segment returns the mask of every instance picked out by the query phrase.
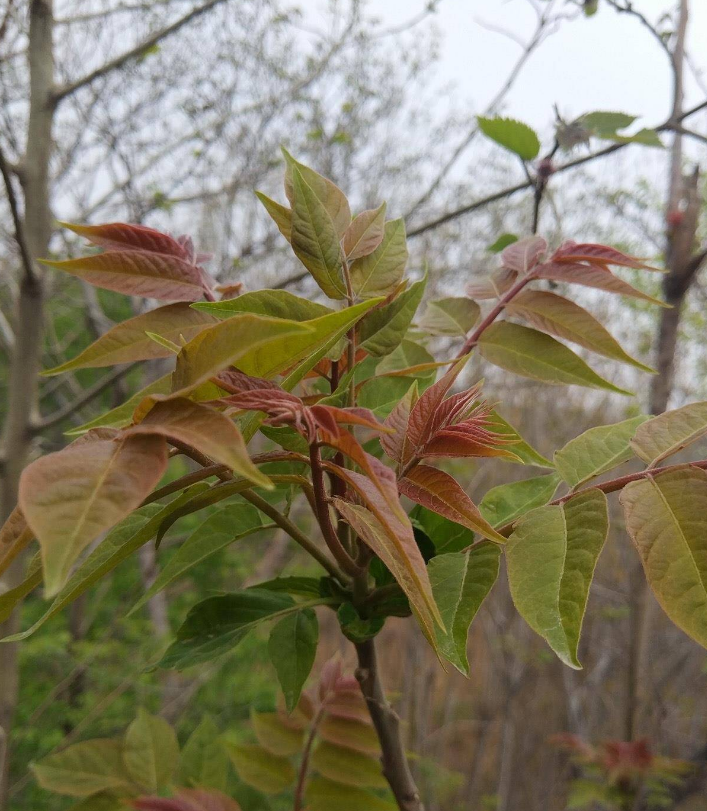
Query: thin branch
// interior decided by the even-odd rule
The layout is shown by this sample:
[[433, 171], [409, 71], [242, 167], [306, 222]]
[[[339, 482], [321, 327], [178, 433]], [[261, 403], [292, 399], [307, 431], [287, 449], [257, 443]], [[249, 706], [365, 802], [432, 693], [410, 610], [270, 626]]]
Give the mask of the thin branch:
[[13, 185], [10, 166], [6, 159], [3, 151], [0, 146], [0, 170], [5, 186], [15, 232], [15, 238], [20, 251], [24, 273], [28, 281], [32, 284], [37, 284], [39, 280], [35, 268], [28, 245], [23, 223]]
[[196, 19], [214, 8], [226, 0], [210, 0], [206, 3], [186, 14], [173, 23], [149, 37], [141, 43], [106, 63], [90, 73], [74, 81], [56, 89], [53, 95], [53, 101], [57, 103], [98, 79], [122, 67], [127, 63], [139, 58], [156, 45]]

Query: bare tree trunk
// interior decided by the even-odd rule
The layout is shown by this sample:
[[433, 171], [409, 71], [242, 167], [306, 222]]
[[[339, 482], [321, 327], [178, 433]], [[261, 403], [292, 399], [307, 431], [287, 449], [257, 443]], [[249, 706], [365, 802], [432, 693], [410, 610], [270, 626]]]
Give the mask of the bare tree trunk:
[[[49, 189], [49, 165], [52, 148], [52, 128], [54, 109], [53, 4], [52, 0], [32, 0], [29, 10], [30, 20], [28, 54], [30, 78], [30, 109], [25, 154], [20, 167], [20, 178], [24, 194], [24, 236], [31, 259], [47, 254], [52, 228]], [[15, 329], [16, 333], [9, 378], [9, 400], [3, 439], [3, 474], [0, 492], [0, 518], [4, 521], [16, 504], [19, 477], [29, 451], [32, 437], [32, 422], [37, 417], [38, 377], [42, 344], [42, 284], [36, 268], [25, 267], [19, 287]], [[0, 766], [0, 809], [6, 809], [11, 728], [18, 696], [17, 645], [5, 645], [0, 660], [0, 726], [6, 736]], [[18, 582], [22, 573], [22, 563], [18, 559], [6, 574], [2, 587], [10, 588]], [[2, 637], [14, 631], [19, 621], [18, 611], [0, 630]]]

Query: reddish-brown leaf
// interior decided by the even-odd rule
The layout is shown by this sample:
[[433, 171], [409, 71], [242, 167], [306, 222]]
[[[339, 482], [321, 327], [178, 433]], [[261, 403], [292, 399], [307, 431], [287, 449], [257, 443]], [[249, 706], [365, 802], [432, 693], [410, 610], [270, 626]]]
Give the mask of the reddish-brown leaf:
[[22, 512], [19, 507], [15, 507], [0, 530], [0, 574], [4, 573], [13, 561], [33, 540], [34, 536], [26, 521]]
[[186, 260], [190, 258], [188, 251], [183, 245], [172, 237], [157, 230], [141, 225], [118, 222], [102, 224], [94, 226], [61, 222], [59, 224], [105, 249], [112, 250], [140, 250], [175, 256]]
[[498, 297], [509, 290], [515, 282], [518, 275], [515, 271], [503, 267], [496, 270], [490, 275], [471, 282], [466, 287], [466, 294], [471, 298], [477, 301], [493, 299]]
[[143, 797], [133, 800], [132, 806], [139, 811], [241, 811], [239, 804], [219, 791], [199, 789], [183, 789], [173, 798], [153, 797]]
[[639, 269], [651, 270], [660, 272], [658, 269], [620, 251], [605, 245], [590, 243], [576, 243], [568, 240], [553, 255], [551, 261], [562, 263], [586, 262], [590, 264], [600, 266], [613, 265]]
[[549, 262], [539, 267], [537, 271], [537, 278], [542, 279], [577, 284], [643, 300], [662, 306], [668, 306], [662, 301], [642, 292], [616, 276], [604, 266], [590, 265], [577, 263], [567, 264], [556, 262]]
[[401, 463], [406, 453], [407, 432], [411, 409], [417, 401], [417, 382], [414, 382], [406, 394], [393, 409], [385, 420], [384, 425], [391, 430], [391, 434], [381, 436], [380, 441], [385, 453], [396, 462]]
[[406, 476], [397, 484], [401, 493], [417, 503], [496, 542], [505, 543], [506, 539], [493, 529], [481, 515], [477, 508], [462, 488], [448, 473], [426, 465], [418, 465], [406, 474]]
[[544, 238], [537, 236], [532, 236], [527, 238], [516, 241], [504, 249], [501, 255], [503, 267], [509, 270], [522, 274], [526, 273], [538, 264], [542, 255], [547, 251], [547, 243]]

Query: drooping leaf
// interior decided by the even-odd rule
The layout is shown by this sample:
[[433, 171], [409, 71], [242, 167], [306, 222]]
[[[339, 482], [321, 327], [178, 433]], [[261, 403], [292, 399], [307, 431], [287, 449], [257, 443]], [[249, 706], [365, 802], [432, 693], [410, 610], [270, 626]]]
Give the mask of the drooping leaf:
[[[112, 530], [78, 567], [41, 617], [25, 631], [7, 637], [0, 641], [8, 642], [21, 641], [27, 638], [64, 607], [69, 604], [138, 549], [154, 537], [161, 525], [170, 514], [192, 499], [195, 493], [208, 490], [208, 485], [202, 482], [192, 486], [162, 508], [157, 504], [149, 504], [132, 513]], [[36, 570], [41, 576], [41, 566]]]
[[148, 714], [144, 709], [140, 709], [136, 718], [127, 729], [125, 737], [123, 756], [127, 770], [132, 780], [140, 786], [150, 791], [155, 791], [168, 785], [175, 771], [179, 757], [179, 747], [174, 729], [162, 718]]
[[161, 307], [122, 322], [113, 327], [78, 355], [65, 363], [44, 372], [48, 376], [75, 369], [103, 367], [136, 361], [170, 357], [174, 352], [150, 339], [146, 333], [151, 332], [175, 343], [179, 342], [181, 337], [188, 341], [203, 329], [215, 323], [215, 319], [206, 313], [198, 312], [182, 301]]
[[123, 760], [121, 743], [110, 739], [95, 739], [74, 744], [32, 765], [32, 770], [40, 786], [49, 791], [75, 797], [87, 797], [103, 791], [118, 790], [131, 790], [131, 779], [126, 770]]
[[526, 327], [504, 321], [492, 324], [482, 335], [479, 340], [479, 351], [486, 360], [499, 367], [525, 377], [557, 385], [570, 384], [607, 390], [626, 395], [631, 394], [603, 379], [567, 347], [548, 335]]
[[664, 307], [670, 306], [658, 299], [653, 297], [634, 287], [604, 268], [594, 267], [579, 263], [573, 264], [566, 264], [550, 262], [539, 267], [537, 273], [539, 279], [576, 284], [642, 300]]
[[540, 149], [540, 142], [536, 133], [527, 124], [508, 118], [497, 117], [493, 118], [487, 118], [479, 116], [477, 119], [479, 127], [485, 135], [500, 145], [519, 156], [525, 161], [530, 161], [537, 157]]
[[259, 745], [239, 744], [227, 742], [226, 745], [228, 753], [237, 772], [242, 781], [266, 794], [277, 794], [292, 785], [297, 777], [294, 768], [288, 759], [276, 756]]
[[660, 604], [673, 622], [702, 646], [707, 648], [707, 473], [696, 468], [671, 471], [630, 483], [621, 492], [620, 501], [624, 509], [627, 529], [640, 555], [647, 581]]
[[586, 310], [570, 300], [549, 291], [533, 290], [521, 291], [506, 308], [508, 313], [525, 319], [534, 327], [557, 337], [565, 339], [605, 356], [628, 364], [647, 372], [654, 373], [653, 369], [627, 354], [613, 336]]
[[350, 270], [352, 287], [357, 296], [365, 299], [391, 293], [401, 283], [408, 258], [404, 220], [400, 219], [385, 222], [383, 235], [377, 247], [366, 255], [362, 255], [351, 264]]
[[209, 516], [184, 542], [171, 557], [145, 593], [131, 610], [130, 615], [138, 610], [157, 594], [196, 565], [232, 543], [253, 533], [262, 530], [264, 526], [260, 511], [246, 502], [228, 505]]
[[598, 489], [591, 489], [574, 496], [563, 504], [540, 507], [524, 515], [518, 522], [506, 546], [507, 569], [512, 598], [517, 609], [532, 629], [541, 635], [564, 663], [576, 669], [581, 667], [577, 655], [580, 632], [594, 570], [608, 531], [607, 497]]
[[204, 283], [200, 268], [188, 261], [176, 256], [140, 250], [125, 249], [107, 251], [89, 256], [60, 261], [41, 260], [43, 264], [77, 277], [97, 287], [129, 295], [171, 301], [196, 301], [204, 296]]
[[465, 336], [477, 321], [480, 313], [480, 308], [472, 299], [464, 297], [451, 297], [430, 302], [419, 324], [420, 328], [434, 335], [457, 336]]
[[505, 268], [520, 274], [525, 275], [538, 264], [541, 258], [547, 250], [547, 241], [543, 238], [536, 235], [515, 241], [504, 249], [501, 254], [502, 263]]
[[383, 240], [385, 231], [385, 218], [386, 204], [384, 203], [376, 209], [364, 211], [355, 217], [345, 232], [343, 239], [343, 248], [347, 259], [350, 263], [362, 257], [367, 256], [377, 249]]
[[47, 596], [55, 596], [65, 583], [72, 565], [85, 547], [135, 509], [159, 481], [167, 466], [166, 443], [162, 437], [145, 436], [87, 442], [79, 441], [60, 451], [38, 459], [25, 469], [20, 480], [19, 503], [28, 523], [39, 541], [42, 554], [45, 587]]
[[622, 464], [632, 458], [631, 441], [639, 426], [646, 422], [648, 417], [641, 415], [615, 424], [591, 428], [568, 443], [554, 454], [555, 465], [562, 478], [572, 487], [576, 487]]
[[255, 194], [275, 223], [281, 234], [290, 242], [291, 241], [292, 221], [292, 211], [285, 206], [280, 204], [258, 191]]
[[464, 490], [450, 475], [439, 469], [420, 464], [407, 473], [398, 484], [401, 493], [417, 503], [442, 515], [498, 543], [505, 543], [505, 538], [497, 533], [483, 517]]
[[704, 437], [707, 433], [707, 402], [696, 402], [662, 414], [645, 421], [637, 429], [631, 443], [632, 450], [644, 461], [653, 466]]
[[498, 577], [500, 554], [500, 547], [490, 543], [483, 543], [465, 552], [436, 555], [427, 565], [434, 595], [444, 621], [446, 633], [436, 628], [437, 646], [442, 655], [461, 672], [467, 675], [469, 671], [467, 655], [467, 639], [469, 628], [483, 601]]
[[271, 630], [268, 643], [269, 656], [275, 668], [285, 700], [287, 711], [292, 712], [299, 702], [301, 692], [313, 665], [316, 654], [319, 634], [318, 622], [315, 612], [309, 608], [285, 617], [276, 624]]
[[218, 727], [210, 716], [205, 716], [191, 734], [187, 740], [181, 752], [179, 763], [179, 784], [187, 786], [214, 789], [222, 792], [226, 789], [228, 777], [228, 761], [224, 745], [221, 739]]
[[370, 788], [386, 788], [388, 784], [382, 773], [379, 759], [358, 752], [323, 741], [317, 745], [312, 754], [311, 761], [312, 767], [321, 775], [331, 780], [347, 786]]
[[305, 795], [309, 811], [353, 811], [395, 811], [397, 805], [359, 787], [348, 785], [321, 777], [314, 777], [308, 782]]
[[288, 757], [298, 754], [302, 749], [304, 741], [303, 731], [285, 722], [287, 719], [277, 712], [261, 713], [251, 710], [251, 723], [258, 742], [264, 749], [279, 757]]
[[296, 321], [308, 321], [331, 314], [335, 311], [319, 303], [295, 295], [286, 290], [277, 290], [262, 289], [242, 294], [232, 299], [213, 302], [199, 302], [191, 305], [192, 309], [207, 313], [219, 318], [229, 318], [240, 313], [248, 313]]
[[545, 475], [497, 486], [487, 491], [479, 505], [479, 510], [482, 515], [493, 527], [497, 528], [514, 521], [532, 509], [545, 505], [553, 496], [560, 481], [560, 476], [555, 473]]
[[217, 463], [225, 465], [235, 473], [266, 489], [272, 489], [273, 485], [269, 478], [260, 471], [251, 460], [241, 433], [231, 420], [218, 411], [183, 398], [176, 398], [154, 403], [140, 422], [125, 431], [125, 436], [150, 436], [157, 435], [189, 445], [207, 456]]
[[379, 357], [389, 354], [402, 342], [412, 321], [422, 299], [427, 281], [426, 277], [413, 284], [390, 302], [373, 310], [362, 319], [358, 328], [360, 347], [371, 355]]
[[335, 224], [325, 204], [319, 198], [315, 190], [307, 182], [297, 167], [292, 167], [292, 185], [293, 191], [291, 237], [292, 247], [297, 257], [309, 271], [317, 283], [328, 297], [343, 300], [346, 296], [346, 285], [344, 281], [342, 248]]

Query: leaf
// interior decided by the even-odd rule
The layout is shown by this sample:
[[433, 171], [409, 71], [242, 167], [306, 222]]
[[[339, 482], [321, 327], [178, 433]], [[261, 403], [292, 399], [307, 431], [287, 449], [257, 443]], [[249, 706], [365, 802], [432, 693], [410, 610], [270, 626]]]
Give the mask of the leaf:
[[689, 468], [664, 473], [628, 484], [619, 497], [624, 509], [627, 529], [640, 555], [647, 581], [661, 606], [674, 623], [703, 647], [707, 646], [707, 476], [701, 469]]
[[111, 250], [120, 249], [141, 250], [161, 254], [165, 254], [185, 259], [189, 258], [189, 254], [183, 245], [172, 237], [159, 231], [142, 225], [117, 222], [90, 226], [59, 221], [59, 225], [70, 230], [102, 248]]
[[305, 795], [309, 811], [353, 811], [396, 811], [397, 805], [359, 787], [343, 784], [320, 777], [314, 777], [308, 782]]
[[0, 529], [0, 575], [4, 573], [21, 552], [34, 540], [34, 534], [28, 525], [19, 507], [15, 507], [10, 514]]
[[320, 738], [328, 742], [356, 751], [374, 756], [380, 756], [381, 748], [375, 729], [370, 722], [366, 723], [356, 720], [333, 716], [326, 713], [318, 728], [318, 734]]
[[486, 250], [491, 253], [500, 253], [503, 249], [517, 241], [519, 241], [517, 235], [510, 233], [503, 233], [498, 237], [496, 241], [487, 247]]
[[[3, 622], [10, 617], [15, 607], [42, 582], [42, 577], [41, 562], [39, 553], [31, 559], [26, 573], [25, 578], [20, 584], [0, 594], [0, 622]], [[0, 639], [1, 642], [6, 640]]]
[[184, 302], [180, 302], [155, 309], [115, 325], [96, 341], [72, 359], [43, 373], [48, 376], [75, 369], [104, 367], [119, 364], [151, 359], [171, 357], [173, 351], [151, 339], [146, 333], [151, 332], [175, 343], [179, 343], [181, 337], [188, 341], [203, 329], [215, 323], [215, 319], [206, 313], [197, 312]]
[[510, 483], [492, 488], [486, 492], [479, 506], [479, 510], [485, 519], [493, 526], [497, 528], [513, 522], [532, 509], [545, 505], [553, 496], [560, 481], [560, 476], [555, 473], [545, 475]]
[[311, 762], [313, 768], [321, 775], [333, 781], [348, 786], [369, 788], [387, 788], [388, 784], [381, 771], [381, 766], [379, 760], [347, 748], [336, 746], [327, 742], [320, 742], [312, 753]]
[[222, 549], [238, 540], [264, 528], [260, 512], [250, 504], [238, 503], [229, 505], [210, 515], [181, 545], [167, 562], [145, 593], [130, 611], [128, 616], [134, 613], [147, 603], [150, 599], [192, 568]]
[[144, 709], [140, 709], [137, 717], [126, 730], [123, 756], [126, 767], [133, 781], [150, 791], [155, 791], [168, 785], [172, 779], [179, 757], [179, 747], [174, 730], [164, 719], [147, 713]]
[[228, 777], [228, 761], [224, 745], [220, 737], [219, 730], [211, 717], [205, 716], [191, 734], [182, 749], [179, 764], [179, 781], [180, 785], [208, 788], [224, 791], [227, 785]]
[[296, 256], [309, 271], [317, 283], [328, 297], [343, 300], [346, 296], [346, 285], [344, 281], [342, 249], [335, 225], [325, 205], [318, 197], [315, 191], [305, 180], [297, 167], [292, 167], [292, 180], [294, 196], [292, 208], [291, 244]]
[[523, 161], [530, 161], [537, 157], [540, 149], [540, 144], [537, 134], [527, 125], [513, 119], [497, 117], [493, 118], [487, 118], [479, 116], [477, 119], [479, 127], [484, 134], [500, 145], [519, 156]]
[[292, 614], [279, 621], [271, 630], [268, 643], [268, 650], [284, 695], [287, 711], [292, 712], [299, 702], [300, 694], [312, 668], [316, 654], [319, 635], [318, 621], [315, 612], [309, 608]]
[[614, 424], [592, 428], [569, 442], [553, 456], [556, 468], [564, 480], [574, 488], [622, 464], [633, 457], [631, 441], [638, 427], [650, 418], [642, 415]]
[[124, 765], [122, 755], [122, 746], [119, 742], [108, 739], [95, 739], [74, 744], [32, 765], [32, 770], [40, 786], [46, 790], [75, 797], [87, 797], [103, 791], [116, 790], [131, 790], [132, 786]]
[[155, 536], [160, 526], [168, 516], [190, 500], [195, 494], [210, 489], [206, 483], [199, 483], [186, 490], [162, 508], [157, 504], [149, 504], [135, 511], [114, 528], [78, 567], [43, 615], [26, 631], [9, 636], [0, 641], [5, 642], [22, 641], [31, 635], [49, 619], [87, 590], [91, 586]]
[[525, 377], [557, 385], [570, 384], [607, 390], [626, 395], [631, 393], [615, 386], [601, 377], [567, 347], [545, 334], [532, 329], [505, 321], [495, 323], [485, 330], [479, 340], [479, 351], [486, 360], [499, 367]]
[[400, 219], [385, 222], [384, 233], [378, 246], [371, 252], [355, 260], [350, 267], [351, 282], [354, 291], [360, 298], [368, 298], [389, 294], [399, 285], [403, 277], [408, 258], [404, 220]]
[[261, 192], [257, 191], [255, 193], [257, 197], [263, 205], [270, 216], [277, 226], [281, 234], [290, 242], [291, 241], [292, 221], [292, 211], [284, 206], [271, 199]]
[[452, 297], [434, 301], [429, 303], [424, 315], [419, 323], [420, 328], [434, 335], [459, 336], [465, 336], [478, 320], [480, 312], [478, 304], [469, 298], [463, 297]]
[[625, 113], [618, 112], [596, 111], [581, 116], [577, 121], [587, 129], [598, 135], [614, 134], [617, 130], [629, 127], [636, 119], [636, 117]]
[[[375, 637], [381, 630], [385, 622], [385, 617], [381, 616], [367, 617], [361, 617], [357, 610], [351, 602], [344, 602], [339, 607], [337, 611], [337, 617], [341, 631], [345, 637], [355, 644], [359, 644]], [[380, 611], [380, 606], [377, 606], [378, 612]]]
[[608, 531], [607, 497], [598, 489], [590, 489], [571, 498], [562, 504], [541, 507], [526, 514], [518, 522], [506, 546], [507, 569], [511, 594], [516, 608], [533, 630], [543, 637], [563, 662], [576, 670], [581, 668], [576, 654], [590, 586], [596, 564]]
[[202, 662], [209, 661], [233, 649], [246, 635], [253, 628], [264, 621], [278, 619], [312, 606], [327, 603], [324, 598], [297, 604], [286, 594], [254, 588], [209, 598], [198, 603], [191, 608], [184, 622], [177, 632], [176, 641], [168, 648], [158, 666], [165, 668], [182, 669]]
[[19, 505], [41, 546], [45, 588], [47, 597], [55, 596], [65, 583], [72, 565], [86, 546], [138, 507], [162, 477], [167, 465], [166, 443], [161, 437], [128, 437], [124, 439], [74, 443], [61, 451], [39, 458], [23, 471], [19, 489]]
[[251, 723], [258, 742], [265, 749], [278, 757], [289, 757], [297, 754], [301, 751], [304, 740], [303, 731], [286, 723], [286, 719], [277, 712], [269, 713], [261, 713], [251, 710]]
[[653, 369], [628, 355], [608, 331], [585, 309], [573, 302], [552, 292], [536, 290], [525, 290], [515, 297], [506, 309], [509, 314], [523, 318], [538, 329], [560, 338], [568, 340], [606, 357], [623, 362], [650, 373], [656, 373]]
[[218, 791], [207, 791], [200, 789], [181, 789], [176, 796], [171, 798], [155, 797], [141, 797], [133, 802], [133, 807], [141, 811], [241, 811], [241, 807], [235, 801]]
[[410, 513], [410, 518], [416, 530], [423, 531], [430, 540], [434, 547], [436, 555], [463, 551], [471, 546], [474, 540], [474, 533], [465, 527], [417, 504]]
[[276, 345], [278, 356], [282, 350], [281, 338], [296, 339], [296, 336], [312, 332], [312, 328], [302, 323], [244, 313], [213, 326], [201, 332], [185, 345], [177, 357], [176, 369], [172, 377], [172, 388], [174, 397], [187, 394], [229, 366], [236, 365], [244, 371], [243, 365], [246, 360], [259, 358], [259, 352], [267, 352], [267, 344]]
[[97, 287], [129, 295], [171, 301], [196, 301], [204, 295], [204, 282], [199, 268], [190, 262], [176, 256], [139, 250], [111, 250], [89, 256], [60, 261], [40, 260], [43, 264], [70, 274]]
[[461, 486], [448, 474], [443, 471], [420, 463], [407, 473], [398, 483], [400, 492], [417, 503], [442, 515], [498, 543], [505, 543], [506, 539], [497, 533], [483, 517]]
[[373, 310], [362, 319], [359, 326], [359, 341], [360, 347], [373, 356], [380, 357], [391, 353], [403, 340], [418, 308], [423, 296], [427, 280], [426, 277], [420, 281], [413, 284], [395, 298], [391, 302]]
[[394, 407], [386, 418], [384, 424], [386, 428], [391, 429], [390, 434], [383, 434], [380, 438], [381, 445], [386, 454], [393, 460], [399, 463], [405, 458], [409, 458], [406, 447], [406, 438], [411, 411], [418, 398], [418, 386], [416, 380], [408, 389], [405, 394]]
[[702, 400], [662, 414], [643, 422], [637, 429], [630, 445], [639, 458], [653, 466], [704, 437], [707, 433], [707, 402]]
[[542, 265], [537, 272], [537, 278], [573, 284], [577, 284], [643, 300], [664, 307], [671, 306], [635, 288], [606, 269], [592, 267], [582, 264], [564, 264], [552, 262]]
[[285, 290], [273, 290], [264, 289], [246, 293], [231, 299], [213, 302], [199, 302], [191, 305], [192, 309], [211, 314], [219, 318], [228, 318], [243, 312], [295, 321], [309, 321], [335, 312], [332, 309], [316, 302], [295, 295]]
[[377, 249], [383, 240], [386, 228], [385, 219], [386, 203], [384, 202], [377, 209], [367, 210], [356, 216], [347, 229], [343, 238], [343, 250], [349, 263], [370, 254]]
[[437, 646], [442, 655], [462, 673], [468, 676], [469, 668], [467, 656], [467, 637], [471, 623], [498, 576], [500, 561], [500, 548], [493, 544], [483, 543], [467, 551], [434, 556], [427, 566], [435, 598], [445, 623], [446, 633], [436, 628]]
[[664, 148], [664, 145], [655, 129], [644, 128], [632, 135], [626, 135], [610, 134], [598, 136], [617, 143], [627, 144], [630, 143], [637, 143], [646, 146]]
[[[553, 468], [553, 463], [537, 451], [524, 440], [512, 425], [511, 425], [495, 410], [491, 410], [489, 417], [489, 427], [496, 433], [509, 440], [512, 440], [513, 455], [520, 459], [523, 464], [549, 468]], [[515, 461], [511, 459], [508, 461]]]
[[295, 781], [296, 775], [295, 771], [289, 760], [274, 755], [258, 745], [238, 744], [226, 742], [227, 750], [240, 779], [247, 784], [266, 794], [276, 794], [290, 786]]
[[330, 180], [322, 176], [312, 169], [297, 161], [284, 149], [282, 150], [287, 166], [285, 177], [285, 192], [293, 208], [296, 191], [294, 187], [294, 169], [298, 171], [304, 181], [312, 190], [314, 194], [326, 210], [332, 221], [339, 239], [343, 237], [351, 222], [351, 211], [347, 200], [343, 192]]
[[188, 445], [209, 457], [216, 463], [225, 465], [236, 474], [245, 478], [257, 485], [271, 490], [274, 486], [270, 479], [259, 470], [251, 460], [241, 433], [231, 420], [218, 411], [183, 398], [177, 398], [155, 403], [137, 425], [133, 425], [124, 432], [124, 436], [162, 436], [171, 441], [175, 440]]
[[514, 242], [503, 250], [501, 255], [503, 267], [523, 275], [527, 273], [536, 266], [547, 250], [547, 243], [544, 238], [537, 236], [531, 236]]

